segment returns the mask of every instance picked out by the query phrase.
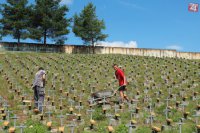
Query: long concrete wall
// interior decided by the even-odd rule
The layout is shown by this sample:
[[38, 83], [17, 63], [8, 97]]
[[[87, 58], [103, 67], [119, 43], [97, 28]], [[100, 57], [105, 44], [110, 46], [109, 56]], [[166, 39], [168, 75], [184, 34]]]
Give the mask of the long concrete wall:
[[[200, 52], [192, 53], [194, 52], [177, 52], [176, 50], [156, 49], [149, 49], [133, 48], [129, 48], [109, 47], [102, 47], [97, 46], [99, 47], [95, 47], [95, 53], [98, 54], [123, 54], [130, 55], [145, 56], [164, 57], [180, 58], [191, 59], [200, 59]], [[4, 50], [5, 52], [6, 50], [13, 51], [29, 51], [48, 52], [62, 52], [70, 54], [91, 54], [94, 52], [93, 51], [92, 47], [85, 46], [69, 45], [47, 45], [31, 43], [21, 43], [18, 47], [16, 43], [0, 42], [0, 51]]]

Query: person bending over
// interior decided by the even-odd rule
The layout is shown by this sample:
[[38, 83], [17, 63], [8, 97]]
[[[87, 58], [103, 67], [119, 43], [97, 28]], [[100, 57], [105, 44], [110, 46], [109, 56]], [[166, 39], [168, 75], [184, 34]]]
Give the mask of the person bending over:
[[35, 74], [35, 80], [34, 78], [32, 89], [33, 87], [34, 92], [34, 96], [35, 108], [39, 109], [40, 113], [41, 112], [43, 107], [44, 101], [45, 91], [44, 86], [45, 88], [45, 77], [46, 73], [44, 69], [41, 67], [37, 70], [39, 71]]
[[[117, 64], [114, 64], [113, 67], [115, 71], [115, 75], [117, 80], [118, 80], [119, 84], [119, 89], [118, 90], [120, 94], [120, 98], [121, 98], [120, 100], [123, 104], [124, 100], [124, 99], [128, 101], [129, 103], [129, 100], [126, 94], [126, 87], [127, 83], [125, 75], [123, 70], [119, 68]], [[116, 94], [117, 89], [115, 92]]]

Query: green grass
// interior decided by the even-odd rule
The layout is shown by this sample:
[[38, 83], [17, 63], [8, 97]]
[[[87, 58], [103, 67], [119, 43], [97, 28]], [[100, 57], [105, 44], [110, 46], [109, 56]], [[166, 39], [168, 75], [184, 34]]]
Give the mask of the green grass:
[[[74, 106], [77, 106], [79, 102], [79, 95], [83, 94], [81, 89], [85, 88], [85, 92], [82, 98], [84, 108], [80, 111], [85, 122], [76, 128], [74, 132], [81, 132], [85, 127], [89, 127], [90, 123], [90, 115], [85, 112], [89, 108], [87, 100], [90, 95], [90, 89], [95, 87], [94, 91], [116, 89], [118, 85], [114, 78], [114, 71], [111, 64], [116, 63], [120, 65], [125, 69], [126, 76], [130, 83], [127, 87], [128, 89], [128, 96], [133, 98], [136, 94], [136, 90], [140, 90], [140, 98], [137, 106], [141, 108], [139, 114], [140, 118], [134, 118], [137, 122], [137, 126], [136, 133], [147, 133], [151, 132], [151, 126], [145, 123], [145, 121], [151, 112], [145, 111], [150, 102], [143, 102], [144, 96], [144, 89], [148, 87], [149, 89], [148, 95], [152, 100], [152, 104], [156, 104], [156, 99], [159, 98], [162, 106], [155, 106], [152, 110], [156, 115], [153, 125], [160, 127], [166, 124], [165, 114], [163, 112], [166, 107], [166, 103], [165, 99], [169, 96], [167, 88], [171, 88], [172, 93], [177, 95], [177, 100], [170, 100], [168, 105], [174, 107], [169, 114], [169, 118], [171, 118], [175, 127], [172, 131], [163, 131], [163, 133], [174, 133], [178, 131], [178, 126], [175, 124], [183, 117], [183, 113], [180, 108], [176, 110], [175, 105], [176, 101], [182, 101], [182, 97], [178, 95], [182, 89], [186, 90], [184, 96], [187, 96], [189, 104], [184, 110], [190, 112], [189, 117], [193, 120], [184, 120], [183, 132], [188, 133], [195, 131], [195, 124], [192, 116], [197, 105], [194, 101], [190, 98], [194, 91], [200, 92], [199, 77], [198, 73], [199, 69], [200, 60], [192, 60], [168, 58], [145, 57], [125, 55], [93, 55], [75, 54], [77, 55], [61, 54], [30, 53], [16, 52], [7, 52], [0, 56], [0, 95], [7, 100], [9, 105], [10, 105], [9, 110], [13, 111], [12, 116], [14, 113], [23, 117], [16, 121], [19, 123], [24, 123], [27, 127], [24, 132], [31, 133], [40, 133], [47, 132], [46, 125], [38, 120], [33, 121], [29, 119], [33, 112], [27, 115], [23, 114], [20, 105], [22, 105], [21, 99], [22, 93], [18, 96], [14, 91], [14, 89], [20, 90], [26, 93], [25, 98], [28, 99], [32, 98], [33, 92], [31, 89], [31, 84], [38, 66], [44, 67], [47, 71], [47, 76], [46, 97], [48, 94], [48, 90], [54, 90], [54, 92], [50, 92], [51, 100], [54, 93], [56, 110], [52, 110], [51, 120], [53, 121], [53, 128], [58, 128], [60, 121], [57, 117], [61, 112], [59, 109], [60, 102], [59, 97], [61, 96], [65, 97], [63, 104], [64, 109], [62, 111], [63, 114], [69, 113], [70, 104], [67, 99], [73, 99], [74, 94], [77, 98], [73, 106], [76, 115], [78, 111]], [[109, 119], [102, 114], [102, 107], [94, 106], [93, 118], [97, 123], [94, 131], [84, 131], [85, 133], [90, 132], [105, 133], [107, 129]], [[114, 128], [116, 133], [127, 133], [128, 128], [125, 125], [129, 123], [130, 119], [130, 113], [126, 105], [123, 110], [118, 112], [120, 114], [121, 124], [115, 127]], [[73, 86], [76, 91], [75, 94], [69, 93], [68, 98], [65, 93], [69, 91]], [[63, 121], [65, 125], [69, 124], [72, 118], [65, 117]], [[111, 109], [106, 112], [114, 115], [114, 108], [112, 105]], [[162, 94], [157, 96], [155, 93], [161, 90]], [[113, 102], [118, 100], [118, 96], [112, 98]], [[169, 77], [168, 84], [163, 80]], [[63, 88], [63, 93], [58, 92], [61, 87]], [[26, 84], [25, 77], [29, 80], [29, 84]], [[11, 92], [8, 91], [12, 82], [12, 87]], [[73, 119], [78, 119], [75, 115]], [[48, 117], [45, 117], [45, 121], [47, 121]], [[11, 125], [13, 125], [13, 120], [11, 120]], [[10, 83], [5, 79], [9, 79]], [[147, 82], [147, 86], [143, 84]], [[197, 83], [197, 87], [193, 85]], [[32, 124], [33, 128], [29, 128]], [[16, 132], [20, 132], [18, 128]], [[187, 81], [184, 84], [183, 80]], [[21, 78], [22, 75], [25, 78]], [[55, 90], [52, 86], [55, 86]]]

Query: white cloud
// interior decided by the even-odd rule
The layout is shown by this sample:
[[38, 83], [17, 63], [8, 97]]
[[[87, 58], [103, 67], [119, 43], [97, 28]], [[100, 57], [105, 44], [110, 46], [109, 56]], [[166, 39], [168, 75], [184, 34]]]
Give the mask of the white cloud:
[[137, 42], [135, 41], [131, 41], [127, 43], [120, 41], [115, 41], [111, 42], [101, 41], [103, 42], [98, 42], [97, 45], [100, 46], [114, 47], [118, 47], [133, 48], [137, 48]]
[[173, 49], [178, 50], [178, 51], [183, 49], [181, 46], [177, 45], [170, 45], [165, 48], [167, 49]]
[[68, 5], [73, 3], [73, 0], [62, 0], [61, 3], [61, 4], [65, 4]]

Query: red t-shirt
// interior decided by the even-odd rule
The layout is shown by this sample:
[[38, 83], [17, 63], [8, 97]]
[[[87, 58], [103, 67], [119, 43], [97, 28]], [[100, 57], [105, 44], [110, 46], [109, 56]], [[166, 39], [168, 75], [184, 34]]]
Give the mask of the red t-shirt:
[[124, 73], [121, 69], [118, 69], [115, 71], [115, 75], [119, 82], [119, 86], [126, 85], [127, 84], [126, 79]]

